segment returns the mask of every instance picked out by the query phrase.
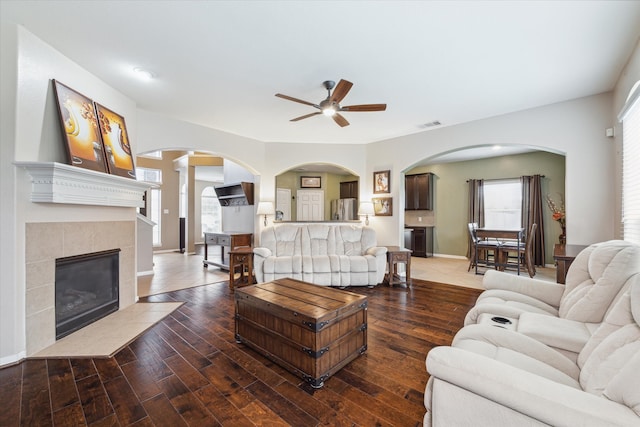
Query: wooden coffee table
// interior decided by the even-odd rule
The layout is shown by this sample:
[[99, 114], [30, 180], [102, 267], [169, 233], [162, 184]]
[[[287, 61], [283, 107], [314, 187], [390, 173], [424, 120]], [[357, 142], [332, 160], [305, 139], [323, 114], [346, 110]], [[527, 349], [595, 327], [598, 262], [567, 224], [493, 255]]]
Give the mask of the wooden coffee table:
[[236, 289], [235, 294], [235, 326], [237, 342], [245, 344], [302, 378], [314, 388], [322, 388], [326, 379], [367, 350], [367, 297], [354, 293], [286, 278]]

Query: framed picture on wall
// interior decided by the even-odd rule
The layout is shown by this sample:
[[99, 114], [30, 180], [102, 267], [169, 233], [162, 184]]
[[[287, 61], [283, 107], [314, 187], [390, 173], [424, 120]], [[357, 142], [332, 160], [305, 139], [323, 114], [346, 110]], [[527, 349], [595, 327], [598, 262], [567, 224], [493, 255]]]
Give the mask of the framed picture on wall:
[[93, 101], [89, 98], [53, 79], [54, 92], [56, 96], [58, 112], [67, 154], [68, 163], [80, 167], [103, 172], [107, 172], [104, 149]]
[[374, 212], [375, 216], [392, 216], [393, 209], [392, 206], [392, 198], [388, 197], [389, 198], [373, 198], [372, 200], [374, 208]]
[[373, 187], [374, 185], [373, 192], [374, 194], [389, 193], [390, 191], [390, 171], [388, 170], [386, 171], [382, 171], [374, 172], [373, 177]]
[[107, 166], [110, 174], [131, 178], [135, 179], [135, 169], [128, 135], [124, 118], [118, 114], [95, 102], [95, 107], [97, 115], [101, 134], [105, 150]]
[[302, 176], [301, 179], [300, 187], [303, 188], [321, 188], [321, 177], [319, 176], [312, 177], [306, 176]]

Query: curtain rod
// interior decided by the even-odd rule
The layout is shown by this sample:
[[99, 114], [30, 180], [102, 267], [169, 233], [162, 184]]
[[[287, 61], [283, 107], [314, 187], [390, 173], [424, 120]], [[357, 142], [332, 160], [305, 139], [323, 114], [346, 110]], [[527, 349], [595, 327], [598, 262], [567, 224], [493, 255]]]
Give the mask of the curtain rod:
[[[522, 177], [520, 176], [521, 177], [503, 178], [485, 179], [481, 179], [484, 181], [491, 181], [508, 180], [512, 180], [519, 179]], [[541, 178], [545, 178], [545, 175], [540, 175]], [[465, 181], [468, 183], [469, 181], [470, 180]]]

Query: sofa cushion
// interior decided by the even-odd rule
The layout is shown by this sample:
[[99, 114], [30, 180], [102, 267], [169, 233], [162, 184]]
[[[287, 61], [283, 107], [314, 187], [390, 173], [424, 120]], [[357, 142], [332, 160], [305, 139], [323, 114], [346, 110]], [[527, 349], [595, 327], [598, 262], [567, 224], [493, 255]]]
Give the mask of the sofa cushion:
[[[596, 330], [583, 349], [580, 353], [577, 361], [578, 365], [582, 367], [593, 352], [597, 348], [603, 343], [601, 342], [623, 326], [634, 323], [632, 312], [631, 292], [626, 292], [616, 303], [603, 322]], [[639, 280], [640, 275], [635, 275], [633, 281]], [[640, 306], [640, 301], [635, 304]]]
[[[496, 304], [503, 305], [510, 307], [519, 312], [531, 312], [543, 314], [549, 314], [554, 316], [558, 316], [558, 310], [554, 307], [530, 296], [511, 291], [499, 289], [491, 289], [482, 293], [476, 302], [476, 305], [481, 304]], [[494, 313], [498, 315], [503, 313]]]
[[301, 244], [300, 233], [300, 228], [293, 226], [284, 226], [282, 227], [278, 227], [273, 229], [275, 248], [272, 250], [276, 256], [287, 256], [300, 255], [300, 248]]
[[580, 382], [583, 389], [588, 392], [597, 395], [601, 395], [614, 376], [636, 355], [640, 353], [640, 327], [635, 324], [625, 326], [607, 337], [602, 342], [592, 353], [582, 368], [580, 376]]
[[638, 271], [640, 264], [640, 247], [625, 241], [614, 240], [590, 246], [581, 252], [572, 263], [566, 278], [566, 289], [559, 306], [559, 317], [584, 322], [598, 323], [602, 321], [608, 308], [621, 291], [629, 278]]
[[352, 256], [355, 255], [362, 255], [370, 248], [376, 246], [375, 232], [371, 229], [366, 227], [346, 226], [337, 226], [336, 233], [338, 234], [337, 238], [336, 253], [340, 255]]
[[302, 243], [303, 247], [302, 252], [303, 254], [313, 256], [334, 254], [336, 253], [335, 242], [335, 236], [334, 227], [322, 224], [311, 224], [301, 229], [302, 231]]
[[271, 256], [264, 260], [263, 269], [265, 273], [286, 274], [290, 273], [293, 274], [302, 272], [302, 257], [298, 255], [299, 256]]
[[615, 373], [613, 377], [604, 390], [603, 395], [610, 400], [623, 404], [629, 407], [640, 417], [640, 352], [637, 352], [632, 358], [619, 372]]
[[581, 369], [580, 382], [583, 389], [593, 394], [601, 395], [615, 375], [640, 352], [640, 325], [638, 321], [640, 317], [640, 274], [636, 274], [630, 280], [630, 289], [618, 300], [605, 319], [603, 323], [596, 331], [579, 356], [578, 363]]
[[544, 344], [530, 337], [505, 329], [488, 325], [477, 324], [465, 326], [454, 337], [452, 346], [473, 352], [544, 377], [575, 388], [579, 388], [579, 378], [580, 372], [578, 366], [568, 358]]
[[571, 351], [576, 354], [580, 353], [592, 335], [597, 325], [574, 321], [547, 315], [542, 315], [537, 313], [525, 312], [520, 317], [517, 324], [517, 332], [523, 334], [552, 347]]

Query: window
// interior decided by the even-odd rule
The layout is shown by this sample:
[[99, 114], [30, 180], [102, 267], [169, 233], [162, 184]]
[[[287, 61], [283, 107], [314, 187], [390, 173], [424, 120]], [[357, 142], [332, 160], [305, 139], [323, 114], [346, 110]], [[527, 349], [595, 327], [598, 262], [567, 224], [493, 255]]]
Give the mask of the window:
[[201, 223], [202, 233], [221, 232], [221, 206], [217, 198], [217, 196], [213, 187], [207, 187], [202, 191], [201, 198]]
[[157, 159], [162, 159], [162, 151], [153, 151], [151, 152], [140, 154], [138, 154], [138, 156]]
[[161, 246], [161, 205], [162, 207], [161, 198], [161, 190], [158, 188], [153, 188], [149, 190], [149, 194], [148, 207], [149, 207], [148, 214], [149, 217], [155, 224], [153, 228], [153, 246]]
[[640, 245], [640, 80], [633, 88], [625, 106], [619, 117], [623, 125], [623, 171], [622, 194], [622, 207], [623, 239]]
[[[162, 195], [160, 188], [152, 188], [147, 192], [146, 215], [152, 221], [156, 224], [153, 228], [153, 246], [161, 246], [161, 215], [162, 205], [161, 201]], [[141, 167], [136, 167], [136, 180], [141, 181], [157, 184], [162, 184], [162, 171], [158, 169], [153, 169]]]
[[485, 221], [484, 225], [486, 228], [509, 229], [521, 228], [522, 186], [519, 179], [508, 179], [506, 180], [492, 180], [484, 182], [484, 209]]
[[136, 179], [139, 181], [161, 184], [162, 182], [162, 171], [159, 169], [153, 169], [141, 167], [136, 167]]

